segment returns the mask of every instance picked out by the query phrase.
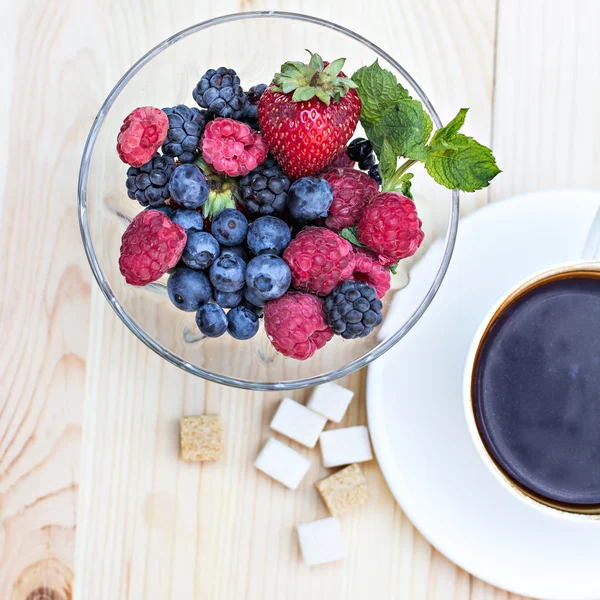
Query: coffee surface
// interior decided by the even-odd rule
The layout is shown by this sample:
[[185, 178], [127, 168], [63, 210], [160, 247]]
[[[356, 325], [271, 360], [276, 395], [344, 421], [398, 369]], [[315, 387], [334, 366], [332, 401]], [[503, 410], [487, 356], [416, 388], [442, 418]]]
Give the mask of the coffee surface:
[[526, 292], [509, 305], [495, 320], [482, 343], [473, 379], [473, 393], [477, 423], [486, 447], [509, 476], [533, 492], [555, 501], [579, 505], [600, 504], [600, 279], [578, 276], [548, 282]]

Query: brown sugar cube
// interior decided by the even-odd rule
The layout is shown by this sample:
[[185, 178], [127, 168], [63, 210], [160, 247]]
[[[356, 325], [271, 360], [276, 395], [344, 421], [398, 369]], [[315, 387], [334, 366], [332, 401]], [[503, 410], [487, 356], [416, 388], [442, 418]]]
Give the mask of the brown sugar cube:
[[219, 415], [203, 415], [201, 416], [188, 416], [181, 418], [180, 425], [180, 432], [181, 454], [183, 460], [188, 461], [200, 461], [217, 460], [220, 455], [222, 440], [222, 423]]
[[340, 516], [352, 508], [362, 505], [370, 498], [370, 493], [366, 481], [358, 464], [355, 463], [320, 481], [315, 484], [332, 516], [336, 517]]

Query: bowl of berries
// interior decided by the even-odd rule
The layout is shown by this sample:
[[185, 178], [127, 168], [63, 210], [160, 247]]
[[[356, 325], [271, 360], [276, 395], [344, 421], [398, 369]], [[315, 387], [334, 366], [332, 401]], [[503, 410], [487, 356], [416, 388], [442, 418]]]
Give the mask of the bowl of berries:
[[[95, 278], [113, 309], [136, 336], [165, 359], [187, 371], [216, 382], [251, 389], [290, 389], [322, 383], [346, 375], [376, 359], [401, 339], [424, 313], [441, 283], [451, 257], [457, 227], [459, 190], [472, 191], [486, 186], [499, 171], [490, 150], [460, 132], [467, 110], [463, 109], [444, 127], [426, 96], [413, 79], [391, 56], [359, 35], [335, 24], [305, 15], [268, 11], [228, 15], [193, 26], [160, 43], [132, 66], [109, 94], [92, 126], [83, 154], [79, 183], [79, 216], [84, 246]], [[434, 240], [440, 257], [415, 287], [405, 277], [408, 269]], [[389, 303], [396, 294], [403, 294], [403, 315], [387, 324]]]

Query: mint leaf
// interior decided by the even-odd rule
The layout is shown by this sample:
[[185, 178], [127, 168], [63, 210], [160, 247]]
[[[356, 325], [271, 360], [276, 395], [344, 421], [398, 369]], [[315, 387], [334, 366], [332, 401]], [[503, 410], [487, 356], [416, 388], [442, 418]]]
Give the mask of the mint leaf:
[[388, 139], [384, 137], [379, 157], [379, 171], [385, 185], [386, 182], [392, 177], [396, 170], [397, 164], [397, 155], [394, 151]]
[[464, 123], [469, 108], [462, 108], [454, 118], [445, 126], [437, 130], [434, 134], [431, 140], [431, 144], [438, 143], [443, 143], [443, 140], [448, 140], [458, 133]]
[[376, 124], [366, 121], [360, 121], [365, 131], [366, 136], [371, 143], [374, 151], [378, 158], [380, 158], [384, 136], [383, 130]]
[[361, 120], [364, 127], [364, 120], [374, 124], [379, 121], [385, 112], [401, 99], [409, 97], [407, 90], [400, 85], [392, 73], [380, 67], [376, 60], [372, 65], [358, 69], [351, 78], [357, 85], [357, 91], [362, 103]]
[[388, 138], [393, 150], [397, 155], [416, 160], [424, 161], [428, 155], [426, 145], [433, 127], [431, 119], [424, 110], [420, 102], [406, 97], [385, 113], [377, 126], [383, 136]]
[[400, 183], [397, 189], [401, 194], [409, 198], [414, 201], [414, 198], [412, 194], [411, 189], [413, 174], [411, 173], [405, 173], [400, 180]]
[[356, 225], [351, 227], [347, 227], [340, 230], [339, 235], [348, 241], [352, 244], [359, 247], [366, 248], [366, 246], [359, 242], [357, 237], [358, 233], [358, 229]]
[[429, 151], [425, 166], [429, 174], [439, 183], [450, 189], [458, 188], [466, 192], [472, 192], [486, 187], [495, 176], [501, 172], [490, 149], [471, 138], [462, 134], [456, 134], [450, 143], [431, 145]]
[[449, 124], [437, 131], [432, 138], [428, 148], [425, 166], [429, 174], [439, 183], [450, 189], [458, 188], [466, 192], [473, 192], [487, 186], [490, 182], [500, 171], [491, 150], [470, 137], [458, 132], [464, 121], [468, 109], [461, 109], [457, 115]]

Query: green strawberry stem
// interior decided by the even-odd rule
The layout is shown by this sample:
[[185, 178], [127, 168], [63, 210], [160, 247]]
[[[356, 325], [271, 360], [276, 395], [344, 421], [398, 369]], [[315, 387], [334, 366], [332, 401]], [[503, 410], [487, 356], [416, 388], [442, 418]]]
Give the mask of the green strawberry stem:
[[400, 184], [401, 180], [403, 174], [414, 165], [418, 161], [410, 159], [404, 162], [382, 186], [382, 191], [386, 192], [390, 191], [394, 191]]
[[288, 94], [293, 92], [292, 101], [297, 102], [307, 101], [316, 96], [320, 100], [328, 106], [332, 99], [337, 102], [352, 89], [356, 88], [357, 84], [349, 78], [338, 76], [345, 62], [345, 58], [338, 59], [326, 66], [320, 56], [309, 52], [312, 56], [308, 64], [295, 61], [286, 62], [281, 67], [281, 72], [275, 75], [271, 87], [272, 91]]
[[208, 198], [202, 207], [202, 211], [204, 219], [211, 219], [227, 208], [236, 208], [236, 204], [238, 197], [238, 184], [236, 180], [223, 174], [215, 173], [200, 155], [193, 163], [199, 167], [204, 174], [209, 185], [209, 193]]

